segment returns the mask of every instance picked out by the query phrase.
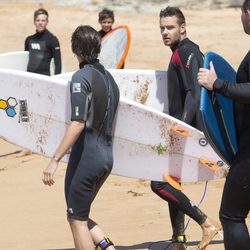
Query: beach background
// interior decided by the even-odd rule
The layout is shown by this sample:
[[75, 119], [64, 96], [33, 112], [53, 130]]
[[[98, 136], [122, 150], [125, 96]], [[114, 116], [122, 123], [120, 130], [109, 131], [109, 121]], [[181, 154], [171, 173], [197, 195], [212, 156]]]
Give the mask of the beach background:
[[[16, 158], [15, 152], [21, 149], [1, 139], [0, 141], [0, 250], [68, 250], [73, 249], [73, 242], [71, 234], [66, 218], [66, 208], [64, 198], [64, 177], [66, 165], [61, 163], [55, 177], [56, 184], [52, 187], [44, 186], [41, 180], [42, 172], [49, 162], [47, 158], [34, 154], [21, 158]], [[151, 192], [148, 181], [133, 179], [110, 175], [92, 206], [91, 217], [98, 222], [115, 244], [118, 250], [148, 249], [151, 244], [153, 250], [168, 249], [160, 242], [170, 239], [172, 234], [167, 204]], [[0, 53], [23, 50], [25, 37], [34, 33], [33, 12], [40, 7], [46, 8], [49, 12], [49, 22], [48, 29], [58, 37], [61, 47], [63, 64], [66, 71], [73, 71], [78, 69], [78, 62], [71, 52], [70, 43], [71, 34], [79, 24], [88, 24], [99, 30], [98, 13], [104, 5], [104, 1], [51, 1], [0, 1]], [[186, 17], [188, 37], [198, 44], [203, 52], [212, 51], [219, 53], [229, 61], [235, 69], [249, 49], [249, 37], [244, 34], [240, 19], [240, 8], [221, 2], [217, 3], [210, 1], [205, 2], [200, 6], [185, 6], [182, 1], [183, 11]], [[125, 24], [130, 27], [132, 39], [131, 47], [124, 67], [131, 69], [145, 69], [166, 70], [171, 54], [171, 50], [163, 45], [159, 30], [159, 12], [169, 1], [150, 1], [125, 1], [121, 4], [114, 0], [108, 2], [107, 7], [115, 10], [115, 26]], [[200, 207], [204, 212], [217, 221], [224, 180], [209, 181], [204, 199]], [[184, 184], [184, 193], [197, 205], [201, 199], [205, 189], [205, 183]], [[197, 244], [201, 237], [201, 231], [198, 225], [191, 220], [186, 231], [188, 242], [188, 249]], [[213, 242], [207, 249], [216, 250], [224, 249], [221, 236], [216, 236]], [[249, 217], [246, 223], [250, 225]]]

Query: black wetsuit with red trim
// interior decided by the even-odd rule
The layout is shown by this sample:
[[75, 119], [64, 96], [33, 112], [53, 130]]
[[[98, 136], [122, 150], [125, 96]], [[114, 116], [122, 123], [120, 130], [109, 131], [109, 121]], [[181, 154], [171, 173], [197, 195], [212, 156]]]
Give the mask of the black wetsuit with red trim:
[[223, 192], [220, 210], [220, 219], [223, 227], [224, 235], [224, 244], [226, 250], [250, 250], [250, 240], [248, 228], [246, 224], [246, 219], [250, 210], [250, 115], [250, 51], [249, 51], [238, 68], [236, 80], [237, 80], [237, 84], [233, 84], [223, 80], [217, 79], [214, 84], [213, 90], [218, 93], [233, 100], [234, 102], [234, 111], [236, 123], [236, 129], [239, 149], [232, 163], [228, 176], [227, 176]]
[[[201, 128], [201, 125], [199, 113], [200, 93], [200, 89], [197, 78], [198, 69], [203, 66], [203, 56], [198, 46], [187, 38], [174, 45], [171, 49], [173, 53], [168, 68], [168, 90], [169, 112], [170, 115], [191, 125], [199, 129]], [[173, 231], [173, 241], [178, 241], [178, 236], [184, 235], [184, 213], [188, 215], [201, 225], [205, 221], [207, 217], [195, 206], [189, 200], [182, 192], [172, 187], [169, 183], [152, 181], [151, 183], [151, 187], [154, 192], [164, 200], [168, 201], [170, 215]]]
[[50, 64], [53, 57], [54, 59], [55, 66], [55, 70], [54, 74], [60, 74], [62, 66], [61, 65], [61, 55], [59, 42], [56, 36], [55, 36], [50, 32], [47, 30], [43, 31], [45, 32], [37, 32], [33, 35], [27, 37], [25, 41], [25, 51], [29, 51], [29, 60], [28, 64], [27, 71], [30, 72], [46, 75], [51, 75], [50, 68]]

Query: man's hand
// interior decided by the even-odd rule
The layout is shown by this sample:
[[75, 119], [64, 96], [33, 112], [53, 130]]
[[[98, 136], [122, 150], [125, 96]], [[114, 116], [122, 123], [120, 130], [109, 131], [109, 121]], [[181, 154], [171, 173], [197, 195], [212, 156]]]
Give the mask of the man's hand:
[[54, 159], [52, 159], [47, 167], [43, 172], [42, 180], [45, 185], [52, 186], [55, 182], [53, 178], [54, 178], [54, 175], [58, 166], [58, 162]]
[[213, 86], [216, 79], [217, 79], [217, 75], [216, 73], [212, 62], [210, 62], [210, 70], [204, 68], [200, 68], [198, 73], [197, 80], [198, 78], [198, 83], [202, 86], [209, 90], [213, 90]]

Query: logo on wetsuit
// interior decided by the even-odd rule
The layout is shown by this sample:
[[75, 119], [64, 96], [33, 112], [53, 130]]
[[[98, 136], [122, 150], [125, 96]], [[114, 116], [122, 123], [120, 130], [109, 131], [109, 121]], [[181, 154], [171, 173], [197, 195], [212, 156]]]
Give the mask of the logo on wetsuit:
[[186, 69], [187, 67], [189, 70], [191, 62], [191, 61], [194, 55], [194, 53], [191, 53], [188, 58], [186, 65]]
[[40, 44], [38, 43], [31, 43], [31, 48], [34, 50], [41, 50]]
[[81, 84], [79, 83], [73, 83], [72, 86], [72, 93], [80, 93], [81, 91]]

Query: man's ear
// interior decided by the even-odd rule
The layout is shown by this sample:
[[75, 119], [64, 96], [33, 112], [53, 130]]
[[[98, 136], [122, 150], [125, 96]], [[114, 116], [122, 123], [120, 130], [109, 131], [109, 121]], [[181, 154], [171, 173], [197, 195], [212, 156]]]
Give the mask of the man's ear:
[[246, 12], [247, 17], [249, 22], [250, 22], [250, 10], [247, 9]]
[[184, 23], [180, 25], [180, 29], [181, 35], [187, 34], [186, 33], [186, 24]]

